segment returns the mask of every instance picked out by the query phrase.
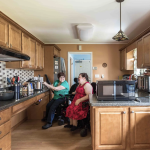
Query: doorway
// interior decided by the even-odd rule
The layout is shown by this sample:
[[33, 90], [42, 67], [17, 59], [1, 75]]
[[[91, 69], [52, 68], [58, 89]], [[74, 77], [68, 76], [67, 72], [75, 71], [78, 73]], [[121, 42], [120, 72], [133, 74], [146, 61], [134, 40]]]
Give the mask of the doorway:
[[79, 77], [77, 76], [81, 73], [87, 73], [89, 77], [89, 82], [92, 82], [93, 78], [91, 77], [93, 77], [92, 66], [92, 52], [68, 52], [68, 82], [70, 86], [71, 87], [74, 83], [74, 78]]

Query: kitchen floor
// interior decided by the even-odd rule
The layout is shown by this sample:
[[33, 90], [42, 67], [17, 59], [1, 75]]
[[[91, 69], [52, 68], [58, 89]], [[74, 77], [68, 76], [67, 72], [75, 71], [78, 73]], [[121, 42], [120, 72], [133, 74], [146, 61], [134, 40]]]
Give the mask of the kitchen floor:
[[76, 130], [78, 131], [71, 132], [70, 129], [66, 129], [62, 126], [58, 126], [58, 123], [56, 122], [52, 125], [54, 126], [46, 130], [42, 130], [41, 128], [44, 123], [39, 120], [28, 120], [22, 124], [13, 131], [12, 132], [12, 150], [92, 150], [91, 141], [91, 136], [89, 131], [88, 134], [86, 137], [80, 137], [80, 130]]

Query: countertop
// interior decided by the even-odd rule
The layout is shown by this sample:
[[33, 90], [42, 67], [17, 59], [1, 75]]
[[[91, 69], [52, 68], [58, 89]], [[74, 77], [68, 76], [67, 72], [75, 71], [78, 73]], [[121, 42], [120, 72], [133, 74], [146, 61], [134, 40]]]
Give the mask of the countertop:
[[[20, 94], [20, 98], [21, 97], [23, 98], [18, 99], [14, 99], [5, 101], [0, 101], [0, 111], [8, 108], [15, 105], [25, 101], [32, 98], [45, 92], [49, 91], [49, 89], [47, 88], [44, 89], [40, 91], [38, 91], [28, 92], [30, 93], [26, 92], [20, 92], [19, 96]], [[24, 97], [21, 96], [22, 95], [24, 95]]]
[[150, 93], [149, 93], [142, 91], [136, 90], [135, 95], [135, 97], [139, 99], [140, 101], [141, 102], [134, 101], [136, 100], [128, 101], [98, 101], [95, 94], [93, 96], [92, 93], [89, 97], [89, 100], [90, 106], [106, 106], [104, 107], [109, 106], [150, 106]]

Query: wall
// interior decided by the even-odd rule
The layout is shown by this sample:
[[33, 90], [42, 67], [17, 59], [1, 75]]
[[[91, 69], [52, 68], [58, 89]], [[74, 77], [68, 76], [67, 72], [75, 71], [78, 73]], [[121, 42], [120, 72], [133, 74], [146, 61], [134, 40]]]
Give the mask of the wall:
[[[98, 70], [93, 70], [93, 79], [94, 83], [97, 79], [96, 77], [95, 79], [95, 74], [100, 74], [98, 75], [104, 74], [105, 78], [103, 78], [107, 80], [114, 79], [118, 79], [118, 76], [120, 76], [127, 73], [131, 74], [134, 72], [132, 71], [120, 71], [120, 54], [119, 49], [125, 45], [121, 44], [83, 44], [82, 47], [82, 51], [77, 50], [77, 44], [58, 44], [57, 46], [61, 49], [61, 53], [59, 54], [65, 59], [66, 65], [66, 67], [67, 69], [68, 67], [68, 52], [93, 52], [93, 66], [98, 68], [96, 69]], [[102, 65], [103, 63], [107, 63], [107, 68], [103, 68]], [[67, 70], [66, 77], [67, 80], [68, 76], [68, 69]], [[101, 81], [101, 78], [97, 78], [100, 79]]]
[[29, 79], [34, 77], [34, 70], [30, 70], [16, 69], [7, 69], [6, 67], [6, 63], [4, 62], [0, 62], [0, 88], [5, 88], [6, 85], [7, 87], [7, 77], [11, 79], [15, 76], [19, 76], [20, 77], [20, 81], [23, 82], [28, 80]]

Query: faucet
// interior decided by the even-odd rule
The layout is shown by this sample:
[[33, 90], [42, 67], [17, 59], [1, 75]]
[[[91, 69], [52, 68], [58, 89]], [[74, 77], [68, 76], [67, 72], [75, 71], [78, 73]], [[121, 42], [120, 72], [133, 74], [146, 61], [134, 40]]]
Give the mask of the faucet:
[[136, 74], [133, 74], [131, 75], [131, 79], [132, 81], [132, 76], [134, 75], [134, 76], [135, 78], [135, 75], [137, 80], [137, 75]]

